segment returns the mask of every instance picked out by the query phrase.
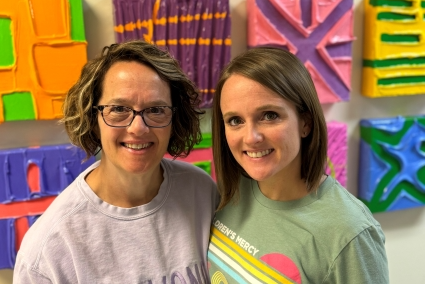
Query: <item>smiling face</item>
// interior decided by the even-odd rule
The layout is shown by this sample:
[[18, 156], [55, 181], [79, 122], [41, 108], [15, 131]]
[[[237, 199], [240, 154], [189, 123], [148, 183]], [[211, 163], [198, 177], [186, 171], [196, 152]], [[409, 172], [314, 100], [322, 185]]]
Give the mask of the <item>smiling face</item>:
[[224, 84], [221, 94], [220, 106], [224, 122], [226, 139], [229, 147], [235, 159], [252, 178], [258, 181], [275, 181], [285, 178], [300, 178], [301, 164], [301, 154], [300, 149], [302, 137], [308, 135], [310, 128], [298, 114], [294, 105], [269, 89], [254, 81], [238, 74], [233, 74]]
[[[106, 125], [99, 111], [97, 116], [102, 150], [101, 166], [108, 171], [127, 173], [149, 173], [151, 174], [160, 169], [160, 162], [165, 153], [166, 153], [171, 134], [171, 124], [163, 128], [148, 128], [140, 115], [136, 116], [130, 126], [122, 128], [116, 128]], [[136, 110], [140, 110], [151, 107], [158, 106], [172, 106], [170, 90], [169, 84], [161, 79], [152, 68], [134, 61], [130, 62], [122, 61], [113, 64], [106, 74], [102, 86], [102, 95], [99, 101], [98, 105], [117, 105], [129, 107]]]

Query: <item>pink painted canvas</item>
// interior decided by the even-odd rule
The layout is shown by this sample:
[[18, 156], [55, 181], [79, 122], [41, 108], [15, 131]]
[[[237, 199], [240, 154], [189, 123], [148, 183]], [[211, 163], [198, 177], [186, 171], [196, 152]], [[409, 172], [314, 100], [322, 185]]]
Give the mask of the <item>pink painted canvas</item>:
[[342, 186], [346, 186], [347, 178], [347, 170], [346, 172], [347, 164], [347, 153], [348, 149], [347, 142], [347, 125], [343, 123], [333, 121], [328, 123], [327, 122], [328, 136], [328, 157], [327, 161], [326, 174], [330, 175], [340, 182]]
[[349, 100], [349, 95], [351, 88], [352, 43], [354, 39], [353, 32], [353, 0], [297, 0], [293, 1], [281, 0], [247, 0], [248, 26], [248, 47], [265, 46], [274, 46], [284, 48], [295, 54], [305, 64], [311, 75], [318, 93], [320, 103], [332, 103]]

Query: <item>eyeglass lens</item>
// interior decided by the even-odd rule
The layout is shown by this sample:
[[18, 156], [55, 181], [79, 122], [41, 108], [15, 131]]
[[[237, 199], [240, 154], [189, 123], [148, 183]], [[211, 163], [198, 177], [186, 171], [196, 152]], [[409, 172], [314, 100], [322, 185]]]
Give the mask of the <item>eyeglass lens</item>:
[[[147, 108], [139, 112], [142, 116], [146, 125], [153, 127], [164, 127], [168, 125], [171, 121], [173, 112], [171, 108], [166, 106], [159, 106], [157, 107], [153, 107]], [[130, 125], [133, 119], [134, 114], [132, 109], [127, 107], [121, 106], [104, 106], [103, 111], [103, 117], [106, 123], [111, 126], [126, 126]]]

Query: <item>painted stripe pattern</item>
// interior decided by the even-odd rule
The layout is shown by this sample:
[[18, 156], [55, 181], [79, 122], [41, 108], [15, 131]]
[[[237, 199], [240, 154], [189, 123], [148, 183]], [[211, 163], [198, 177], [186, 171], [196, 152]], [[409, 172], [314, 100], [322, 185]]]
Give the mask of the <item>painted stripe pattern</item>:
[[[290, 280], [251, 255], [244, 250], [228, 237], [212, 226], [212, 232], [209, 249], [208, 260], [216, 265], [231, 277], [235, 281], [239, 283], [295, 283]], [[218, 275], [214, 278], [215, 273], [211, 279], [213, 284], [224, 283], [223, 279], [224, 275]]]
[[140, 39], [153, 43], [169, 51], [171, 55], [178, 60], [182, 69], [199, 88], [201, 97], [201, 108], [207, 108], [211, 107], [215, 87], [222, 69], [230, 60], [230, 51], [231, 45], [230, 30], [231, 26], [229, 0], [187, 0], [183, 1], [167, 0], [114, 0], [115, 14], [115, 31], [118, 42]]

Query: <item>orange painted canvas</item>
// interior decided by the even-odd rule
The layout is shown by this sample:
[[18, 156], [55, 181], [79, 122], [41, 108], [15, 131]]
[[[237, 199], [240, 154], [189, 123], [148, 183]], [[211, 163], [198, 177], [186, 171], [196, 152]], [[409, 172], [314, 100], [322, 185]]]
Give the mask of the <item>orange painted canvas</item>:
[[82, 0], [15, 0], [11, 1], [0, 1], [0, 123], [5, 121], [55, 119], [62, 117], [61, 105], [68, 90], [77, 80], [83, 66], [87, 60], [86, 44], [84, 29], [82, 5]]

